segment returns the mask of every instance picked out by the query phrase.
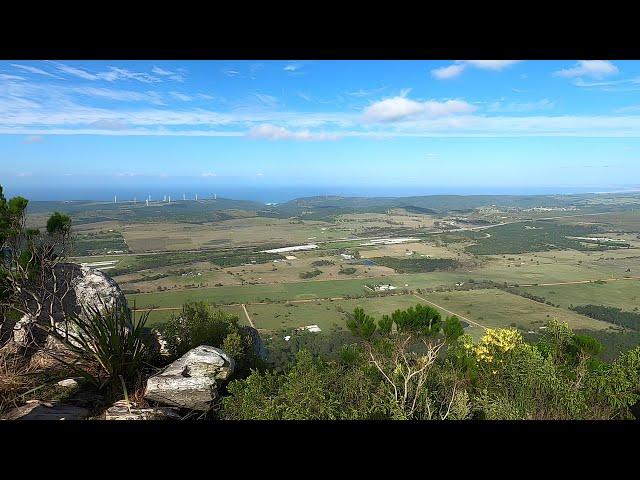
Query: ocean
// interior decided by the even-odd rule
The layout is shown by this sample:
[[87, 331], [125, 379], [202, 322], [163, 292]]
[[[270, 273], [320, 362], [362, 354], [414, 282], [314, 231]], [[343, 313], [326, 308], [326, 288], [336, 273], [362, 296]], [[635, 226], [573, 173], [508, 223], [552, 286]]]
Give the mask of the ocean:
[[382, 186], [283, 186], [265, 187], [249, 186], [245, 187], [231, 185], [205, 189], [201, 184], [177, 185], [169, 187], [162, 185], [131, 186], [89, 187], [79, 186], [6, 188], [5, 197], [20, 195], [32, 200], [44, 201], [49, 200], [83, 200], [112, 201], [115, 195], [119, 201], [129, 201], [135, 198], [139, 201], [143, 201], [150, 195], [152, 200], [162, 199], [166, 195], [176, 200], [181, 200], [184, 194], [187, 199], [194, 200], [197, 193], [199, 199], [213, 198], [214, 194], [222, 198], [256, 201], [266, 203], [282, 203], [296, 198], [316, 196], [398, 197], [432, 195], [532, 195], [629, 192], [640, 190], [638, 186], [542, 187], [526, 187], [516, 186], [512, 187], [464, 186], [437, 187], [427, 186], [422, 187]]

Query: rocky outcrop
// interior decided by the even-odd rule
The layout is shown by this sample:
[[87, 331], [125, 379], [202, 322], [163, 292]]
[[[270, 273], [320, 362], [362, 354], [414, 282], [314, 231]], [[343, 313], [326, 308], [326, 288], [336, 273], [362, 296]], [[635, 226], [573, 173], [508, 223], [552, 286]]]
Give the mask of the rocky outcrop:
[[55, 297], [55, 302], [32, 307], [34, 312], [38, 311], [45, 312], [38, 315], [24, 315], [15, 325], [13, 329], [13, 341], [19, 345], [26, 346], [35, 341], [40, 345], [55, 349], [59, 346], [51, 336], [42, 339], [36, 326], [37, 322], [48, 326], [53, 325], [59, 333], [64, 334], [70, 326], [67, 320], [70, 315], [84, 316], [83, 307], [91, 306], [100, 309], [117, 307], [126, 304], [126, 298], [117, 283], [110, 277], [104, 273], [86, 266], [69, 263], [57, 264], [54, 270], [55, 274], [55, 291], [62, 292]]
[[137, 406], [124, 400], [117, 402], [104, 413], [104, 420], [178, 420], [181, 418], [174, 407], [155, 407], [153, 408]]
[[225, 352], [217, 348], [208, 346], [200, 346], [191, 350], [168, 366], [164, 370], [148, 379], [145, 392], [145, 399], [164, 404], [193, 410], [208, 411], [218, 396], [218, 383], [229, 379], [235, 368], [234, 360]]
[[253, 348], [255, 355], [264, 360], [267, 358], [267, 352], [265, 348], [261, 337], [259, 333], [255, 328], [249, 326], [245, 326], [241, 328], [242, 333], [251, 336]]
[[1, 417], [2, 420], [79, 420], [86, 419], [89, 415], [89, 410], [82, 407], [56, 402], [45, 402], [38, 400], [29, 400], [26, 404], [11, 410]]

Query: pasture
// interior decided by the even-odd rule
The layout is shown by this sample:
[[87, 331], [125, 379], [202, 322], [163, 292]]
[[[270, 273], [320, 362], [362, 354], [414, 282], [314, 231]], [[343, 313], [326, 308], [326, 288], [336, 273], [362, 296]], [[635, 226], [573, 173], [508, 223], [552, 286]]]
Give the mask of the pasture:
[[551, 302], [567, 308], [571, 305], [582, 305], [591, 304], [618, 307], [631, 312], [636, 308], [640, 308], [640, 279], [621, 279], [604, 283], [573, 284], [563, 285], [528, 287], [521, 289], [526, 292], [542, 297]]
[[608, 328], [609, 324], [584, 316], [568, 310], [554, 307], [496, 289], [483, 289], [481, 290], [458, 291], [435, 293], [428, 293], [421, 296], [455, 313], [462, 315], [487, 327], [496, 328], [506, 328], [513, 326], [525, 331], [539, 331], [539, 327], [551, 318], [567, 322], [571, 328], [576, 329], [603, 330]]

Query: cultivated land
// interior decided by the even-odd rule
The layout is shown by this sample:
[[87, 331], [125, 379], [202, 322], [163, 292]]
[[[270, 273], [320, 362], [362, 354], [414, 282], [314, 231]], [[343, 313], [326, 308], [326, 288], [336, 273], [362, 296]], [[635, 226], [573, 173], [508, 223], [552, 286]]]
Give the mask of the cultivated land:
[[[29, 225], [40, 226], [47, 213], [56, 210], [70, 212], [77, 230], [76, 261], [93, 264], [113, 275], [137, 309], [157, 307], [150, 315], [152, 325], [160, 324], [178, 312], [185, 301], [198, 300], [222, 307], [250, 325], [247, 315], [263, 335], [289, 335], [294, 329], [317, 323], [323, 332], [344, 326], [345, 313], [360, 305], [374, 317], [426, 301], [438, 306], [444, 314], [456, 313], [469, 324], [467, 331], [478, 338], [485, 327], [516, 327], [525, 332], [538, 332], [545, 321], [554, 317], [577, 329], [623, 336], [625, 331], [568, 310], [571, 305], [592, 304], [614, 306], [630, 312], [640, 306], [640, 194], [610, 194], [600, 195], [503, 196], [445, 196], [394, 198], [317, 197], [300, 199], [274, 206], [226, 199], [145, 204], [118, 204], [95, 202], [33, 202]], [[391, 296], [374, 296], [365, 285], [390, 284], [396, 287]], [[271, 254], [263, 250], [311, 244], [318, 246], [309, 250]]]

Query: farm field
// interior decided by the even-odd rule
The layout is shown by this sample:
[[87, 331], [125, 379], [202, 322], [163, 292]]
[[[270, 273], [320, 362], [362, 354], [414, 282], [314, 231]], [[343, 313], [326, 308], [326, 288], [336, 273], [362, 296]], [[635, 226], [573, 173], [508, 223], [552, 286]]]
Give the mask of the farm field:
[[629, 311], [640, 308], [640, 279], [624, 279], [603, 283], [597, 283], [530, 287], [522, 288], [525, 292], [542, 297], [551, 302], [567, 308], [571, 305], [582, 305], [589, 304], [613, 306]]
[[287, 334], [293, 329], [315, 324], [319, 326], [324, 332], [334, 329], [346, 329], [345, 322], [346, 318], [344, 312], [352, 312], [357, 307], [361, 307], [369, 314], [378, 319], [384, 314], [388, 314], [398, 309], [405, 309], [415, 305], [420, 302], [412, 295], [397, 295], [380, 298], [366, 298], [347, 300], [326, 300], [295, 303], [289, 303], [257, 304], [247, 305], [247, 309], [253, 321], [257, 328], [271, 332], [280, 331]]
[[[146, 325], [150, 327], [156, 327], [170, 320], [172, 315], [180, 313], [180, 308], [173, 310], [152, 310], [149, 314], [148, 320]], [[227, 312], [238, 316], [240, 325], [250, 325], [241, 307], [242, 306], [231, 305], [227, 306], [223, 306], [217, 307]], [[137, 308], [142, 308], [138, 305], [136, 305]], [[129, 306], [133, 307], [133, 303]], [[136, 313], [138, 316], [140, 313]]]
[[573, 329], [581, 329], [600, 330], [609, 328], [609, 324], [583, 316], [571, 311], [554, 307], [496, 289], [483, 289], [481, 290], [459, 291], [423, 294], [422, 297], [456, 313], [460, 314], [485, 326], [493, 328], [506, 328], [513, 326], [525, 331], [537, 331], [547, 320], [555, 318], [561, 321], [566, 321]]
[[[608, 325], [567, 310], [570, 305], [594, 303], [634, 310], [640, 298], [640, 281], [622, 279], [640, 275], [640, 212], [631, 210], [640, 200], [634, 196], [576, 198], [574, 208], [564, 200], [517, 198], [515, 207], [502, 207], [503, 200], [497, 197], [484, 206], [463, 205], [466, 210], [438, 211], [417, 198], [415, 206], [398, 206], [395, 200], [343, 199], [302, 199], [273, 207], [227, 200], [229, 209], [220, 204], [191, 202], [119, 210], [104, 203], [97, 212], [81, 211], [76, 228], [83, 238], [78, 250], [92, 255], [77, 256], [73, 261], [94, 263], [114, 277], [136, 308], [161, 307], [150, 314], [150, 326], [164, 322], [187, 301], [201, 301], [222, 306], [247, 321], [240, 304], [244, 303], [261, 333], [318, 323], [323, 330], [345, 325], [342, 310], [350, 311], [359, 303], [375, 316], [420, 302], [411, 291], [434, 303], [487, 327], [507, 327], [515, 324], [525, 332], [536, 331], [548, 318], [562, 318], [578, 330], [610, 332]], [[467, 285], [472, 280], [503, 283], [561, 306], [557, 308], [499, 290], [461, 290], [455, 284]], [[366, 297], [365, 284], [394, 284], [397, 296]], [[261, 250], [314, 243], [318, 249], [266, 255]], [[415, 238], [407, 243], [369, 245], [372, 239]], [[611, 239], [617, 248], [595, 243], [590, 238]], [[126, 248], [129, 254], [105, 255], [107, 250]], [[467, 331], [478, 338], [483, 328], [471, 325]], [[451, 198], [449, 208], [461, 207], [460, 199]], [[452, 270], [428, 271], [431, 265]], [[596, 208], [619, 209], [600, 213]], [[605, 280], [607, 284], [579, 283]], [[40, 220], [43, 214], [36, 212], [34, 220]]]
[[253, 244], [296, 244], [337, 239], [344, 237], [346, 232], [337, 232], [330, 228], [332, 225], [325, 222], [311, 221], [293, 221], [284, 219], [262, 218], [243, 218], [204, 224], [172, 223], [136, 224], [125, 225], [121, 230], [127, 244], [132, 252], [144, 252], [164, 250], [174, 251]]

